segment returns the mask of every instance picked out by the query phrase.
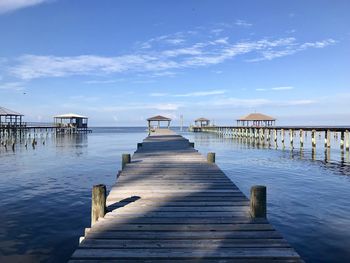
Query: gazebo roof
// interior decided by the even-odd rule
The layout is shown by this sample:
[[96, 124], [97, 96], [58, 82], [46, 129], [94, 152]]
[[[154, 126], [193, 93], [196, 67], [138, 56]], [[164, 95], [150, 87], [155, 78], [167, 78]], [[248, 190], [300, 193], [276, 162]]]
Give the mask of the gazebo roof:
[[55, 118], [88, 118], [88, 117], [72, 113], [68, 113], [68, 114], [57, 115], [53, 117]]
[[0, 106], [0, 115], [3, 116], [24, 116], [23, 114], [16, 112], [6, 108]]
[[199, 118], [195, 120], [196, 122], [205, 121], [210, 121], [210, 120], [203, 117]]
[[270, 116], [264, 114], [258, 113], [251, 113], [251, 114], [244, 116], [238, 119], [238, 121], [275, 121], [276, 119]]
[[158, 116], [154, 116], [147, 119], [147, 121], [171, 121], [171, 119], [160, 115], [156, 115]]

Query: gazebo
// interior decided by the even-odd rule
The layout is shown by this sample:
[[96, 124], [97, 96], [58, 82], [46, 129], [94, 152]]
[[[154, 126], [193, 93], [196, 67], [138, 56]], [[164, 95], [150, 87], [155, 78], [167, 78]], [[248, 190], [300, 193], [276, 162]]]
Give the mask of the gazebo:
[[22, 126], [22, 118], [24, 115], [22, 114], [0, 106], [0, 127], [15, 127]]
[[156, 122], [157, 124], [157, 128], [160, 128], [160, 123], [162, 122], [166, 122], [167, 124], [167, 128], [169, 128], [171, 120], [171, 119], [160, 115], [156, 115], [158, 116], [151, 117], [147, 119], [148, 123], [148, 126], [149, 130], [151, 129], [152, 125], [152, 123]]
[[200, 127], [205, 127], [210, 125], [210, 120], [202, 117], [195, 120], [195, 126]]
[[270, 116], [264, 114], [258, 113], [251, 113], [251, 114], [244, 116], [237, 120], [237, 126], [250, 126], [263, 127], [274, 126], [275, 124], [276, 119]]
[[72, 113], [68, 113], [70, 114], [65, 114], [54, 116], [54, 122], [57, 128], [71, 128], [79, 130], [87, 130], [88, 126], [88, 117]]

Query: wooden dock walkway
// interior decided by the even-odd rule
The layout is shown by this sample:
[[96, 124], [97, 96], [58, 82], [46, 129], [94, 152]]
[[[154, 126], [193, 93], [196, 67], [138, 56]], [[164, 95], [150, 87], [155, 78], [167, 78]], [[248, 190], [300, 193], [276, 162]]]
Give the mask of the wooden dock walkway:
[[295, 251], [279, 233], [263, 218], [253, 219], [249, 212], [249, 200], [237, 187], [219, 168], [216, 164], [208, 163], [206, 158], [191, 147], [188, 140], [169, 131], [156, 133], [146, 138], [139, 149], [134, 154], [131, 161], [121, 172], [116, 184], [111, 189], [107, 199], [108, 211], [104, 218], [100, 218], [92, 227], [86, 231], [85, 237], [70, 259], [70, 263], [87, 262], [91, 263], [100, 262], [211, 262], [303, 262]]

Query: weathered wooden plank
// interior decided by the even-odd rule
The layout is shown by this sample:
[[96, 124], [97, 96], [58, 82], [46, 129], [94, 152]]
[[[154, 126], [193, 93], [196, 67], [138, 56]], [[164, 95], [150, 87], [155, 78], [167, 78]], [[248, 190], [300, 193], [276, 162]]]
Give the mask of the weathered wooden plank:
[[72, 256], [74, 258], [81, 258], [85, 257], [92, 258], [138, 258], [142, 257], [157, 258], [200, 258], [204, 257], [209, 258], [222, 258], [220, 257], [229, 258], [269, 258], [282, 257], [299, 258], [298, 254], [290, 248], [223, 248], [216, 250], [208, 250], [174, 249], [131, 249], [133, 250], [109, 248], [111, 249], [77, 249]]
[[[217, 212], [215, 213], [224, 212], [230, 212], [234, 213], [247, 212], [249, 211], [249, 208], [245, 205], [243, 206], [193, 206], [189, 207], [183, 206], [173, 206], [169, 207], [165, 206], [159, 206], [157, 209], [157, 213], [164, 212]], [[132, 206], [128, 206], [120, 207], [115, 209], [110, 213], [117, 213], [115, 214], [124, 213], [148, 213], [148, 212], [153, 210], [153, 206], [144, 206], [136, 205]]]
[[102, 231], [100, 232], [88, 232], [86, 238], [121, 239], [216, 239], [253, 238], [258, 239], [265, 238], [281, 238], [281, 235], [276, 231], [211, 231], [148, 231]]
[[[216, 259], [204, 258], [199, 259], [181, 259], [181, 263], [199, 263], [197, 262], [206, 263], [303, 263], [302, 259], [291, 258], [293, 259], [287, 258], [267, 258], [251, 259], [247, 258], [241, 259], [233, 258], [235, 259], [220, 258], [220, 260]], [[130, 259], [88, 259], [72, 259], [67, 263], [170, 263], [179, 262], [178, 259], [172, 259], [170, 258], [164, 259], [145, 258], [137, 259], [136, 258]]]
[[[241, 201], [241, 199], [237, 200], [238, 201], [233, 200], [229, 202], [221, 201], [223, 202], [218, 202], [212, 201], [214, 202], [206, 201], [197, 201], [175, 202], [159, 199], [153, 198], [155, 199], [143, 199], [137, 200], [136, 206], [154, 206], [154, 202], [158, 202], [160, 206], [169, 206], [167, 207], [176, 206], [185, 206], [189, 207], [194, 206], [194, 207], [207, 206], [245, 206], [249, 205], [249, 201]], [[111, 198], [109, 201], [111, 205], [116, 208], [126, 206], [131, 204], [127, 201], [123, 202], [123, 201], [115, 203]]]
[[90, 232], [103, 231], [107, 230], [110, 231], [122, 230], [123, 231], [247, 231], [274, 230], [270, 224], [159, 224], [161, 225], [154, 224], [120, 224], [112, 222], [100, 222], [90, 230]]
[[81, 247], [88, 248], [191, 248], [195, 249], [202, 248], [206, 248], [210, 249], [215, 248], [229, 248], [250, 247], [254, 248], [283, 247], [288, 248], [291, 246], [283, 239], [220, 239], [198, 240], [189, 240], [185, 239], [181, 240], [166, 240], [161, 239], [153, 240], [144, 240], [126, 239], [122, 240], [114, 239], [97, 239], [87, 238], [81, 243]]

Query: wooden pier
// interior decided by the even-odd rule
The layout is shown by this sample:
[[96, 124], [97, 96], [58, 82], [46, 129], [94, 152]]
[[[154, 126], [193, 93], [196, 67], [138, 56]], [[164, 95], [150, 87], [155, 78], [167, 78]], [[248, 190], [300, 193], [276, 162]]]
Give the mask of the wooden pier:
[[269, 223], [266, 218], [266, 188], [260, 186], [252, 188], [251, 201], [246, 197], [215, 163], [215, 153], [210, 153], [207, 159], [195, 150], [188, 140], [168, 130], [158, 130], [146, 138], [131, 158], [126, 155], [123, 156], [123, 169], [118, 175], [117, 181], [110, 191], [105, 202], [105, 185], [96, 185], [93, 190], [92, 227], [85, 230], [85, 236], [81, 238], [79, 246], [71, 257], [69, 263], [122, 262], [245, 262], [302, 262], [298, 254]]
[[206, 132], [215, 133], [221, 136], [254, 140], [255, 143], [259, 145], [265, 145], [274, 146], [277, 148], [278, 144], [285, 146], [286, 142], [289, 142], [289, 146], [293, 149], [295, 144], [295, 137], [299, 140], [300, 149], [304, 147], [304, 140], [309, 135], [311, 139], [311, 147], [316, 149], [316, 137], [318, 133], [319, 138], [324, 138], [324, 148], [331, 148], [331, 137], [340, 138], [339, 148], [343, 151], [350, 152], [350, 126], [345, 126], [341, 127], [335, 126], [269, 126], [265, 127], [243, 126], [206, 126], [204, 127], [191, 127], [191, 131], [198, 132]]

